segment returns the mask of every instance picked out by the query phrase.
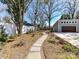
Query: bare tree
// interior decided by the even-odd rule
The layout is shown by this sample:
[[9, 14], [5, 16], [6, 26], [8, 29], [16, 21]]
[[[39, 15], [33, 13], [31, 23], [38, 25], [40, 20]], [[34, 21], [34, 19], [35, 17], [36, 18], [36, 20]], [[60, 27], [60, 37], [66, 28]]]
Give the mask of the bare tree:
[[66, 9], [67, 7], [68, 14], [69, 14], [71, 19], [75, 18], [76, 12], [78, 9], [78, 0], [67, 0], [66, 2], [67, 4]]
[[[32, 10], [31, 11], [30, 10], [28, 11], [28, 15], [32, 23], [35, 26], [35, 29], [37, 28], [38, 25], [38, 17], [39, 15], [38, 15], [38, 12], [39, 12], [39, 1], [38, 0], [33, 0], [31, 4], [29, 7], [31, 7]], [[30, 11], [30, 12], [29, 12]]]
[[[45, 25], [45, 22], [44, 22], [44, 15], [42, 11], [40, 8], [41, 7], [41, 4], [42, 2], [37, 0], [33, 0], [33, 1], [29, 7], [31, 7], [32, 10], [31, 11], [30, 10], [27, 12], [27, 14], [29, 17], [31, 21], [31, 22], [34, 25], [36, 30], [40, 29], [40, 27], [42, 28]], [[30, 11], [30, 12], [29, 12]]]
[[[43, 13], [44, 13], [48, 20], [49, 25], [49, 29], [51, 29], [50, 26], [51, 26], [51, 22], [53, 15], [54, 12], [58, 11], [62, 12], [61, 11], [63, 8], [63, 3], [55, 0], [49, 0], [47, 1], [43, 4], [41, 5], [43, 6], [42, 9]], [[60, 7], [59, 8], [59, 6], [60, 6]], [[62, 7], [62, 8], [61, 9], [61, 7]]]
[[33, 0], [4, 0], [4, 4], [5, 2], [7, 4], [9, 9], [8, 10], [11, 15], [14, 19], [14, 21], [17, 27], [18, 33], [19, 35], [22, 34], [22, 30], [23, 22], [24, 14], [27, 8], [31, 2]]
[[77, 11], [76, 14], [76, 19], [79, 19], [79, 11]]
[[45, 26], [46, 28], [46, 22], [47, 20], [43, 12], [41, 11], [43, 10], [38, 9], [40, 10], [39, 13], [39, 17], [38, 15], [39, 21], [38, 20], [39, 24], [39, 28], [44, 29]]
[[6, 23], [14, 23], [11, 18], [10, 16], [5, 16], [4, 18], [3, 16], [3, 21]]

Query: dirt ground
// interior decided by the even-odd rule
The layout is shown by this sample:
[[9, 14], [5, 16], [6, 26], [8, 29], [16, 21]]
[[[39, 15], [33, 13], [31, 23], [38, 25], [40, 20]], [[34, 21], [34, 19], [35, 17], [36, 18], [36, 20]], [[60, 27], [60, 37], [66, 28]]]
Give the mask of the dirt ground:
[[[44, 53], [45, 59], [66, 59], [66, 58], [64, 58], [64, 56], [69, 56], [72, 55], [75, 56], [73, 53], [64, 51], [64, 49], [62, 48], [63, 45], [56, 42], [59, 42], [59, 40], [56, 40], [55, 44], [54, 42], [51, 42], [51, 40], [48, 39], [59, 39], [59, 38], [54, 38], [54, 35], [51, 34], [51, 35], [50, 34], [46, 41], [43, 43], [42, 49]], [[50, 36], [52, 36], [50, 37]], [[53, 37], [51, 38], [51, 37]], [[73, 59], [75, 59], [73, 58]], [[50, 42], [49, 41], [50, 41]], [[71, 58], [70, 58], [71, 59]], [[78, 59], [79, 59], [79, 58]]]
[[24, 34], [19, 37], [14, 38], [16, 39], [11, 39], [14, 41], [10, 42], [9, 40], [7, 44], [6, 44], [1, 52], [2, 53], [4, 54], [2, 56], [6, 58], [4, 59], [24, 59], [25, 57], [25, 55], [26, 57], [29, 51], [29, 49], [32, 45], [42, 34], [42, 32], [33, 32], [35, 33], [28, 34]]

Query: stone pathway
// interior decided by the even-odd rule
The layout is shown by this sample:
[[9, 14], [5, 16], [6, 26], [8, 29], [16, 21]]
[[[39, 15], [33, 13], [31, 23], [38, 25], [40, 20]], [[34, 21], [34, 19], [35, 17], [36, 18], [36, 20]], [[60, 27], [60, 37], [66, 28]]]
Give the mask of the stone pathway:
[[75, 47], [79, 48], [79, 33], [53, 33], [57, 36], [70, 43], [74, 46], [77, 46]]
[[49, 35], [44, 33], [44, 35], [37, 40], [33, 45], [31, 48], [29, 53], [27, 57], [24, 58], [27, 59], [42, 59], [41, 54], [41, 47], [44, 41], [44, 39], [45, 41], [48, 36]]

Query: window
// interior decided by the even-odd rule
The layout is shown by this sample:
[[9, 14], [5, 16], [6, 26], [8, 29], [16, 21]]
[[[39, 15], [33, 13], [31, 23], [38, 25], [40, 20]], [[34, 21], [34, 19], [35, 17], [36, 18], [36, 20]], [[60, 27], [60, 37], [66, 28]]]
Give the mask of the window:
[[71, 22], [74, 23], [74, 22], [75, 21]]
[[62, 21], [61, 23], [63, 23]]
[[67, 23], [68, 23], [68, 22], [67, 21]]

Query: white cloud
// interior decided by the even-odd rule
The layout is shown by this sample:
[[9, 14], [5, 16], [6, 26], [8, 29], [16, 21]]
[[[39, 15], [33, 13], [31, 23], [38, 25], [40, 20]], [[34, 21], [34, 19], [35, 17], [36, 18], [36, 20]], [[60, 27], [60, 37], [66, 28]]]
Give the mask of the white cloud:
[[7, 4], [4, 4], [0, 2], [0, 12], [1, 12], [8, 9], [8, 8]]
[[7, 16], [11, 16], [10, 15], [7, 11], [8, 7], [7, 4], [2, 4], [4, 3], [0, 2], [0, 20], [4, 19], [3, 18], [3, 17]]

